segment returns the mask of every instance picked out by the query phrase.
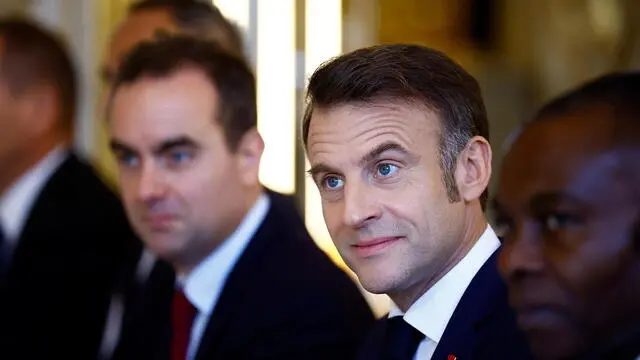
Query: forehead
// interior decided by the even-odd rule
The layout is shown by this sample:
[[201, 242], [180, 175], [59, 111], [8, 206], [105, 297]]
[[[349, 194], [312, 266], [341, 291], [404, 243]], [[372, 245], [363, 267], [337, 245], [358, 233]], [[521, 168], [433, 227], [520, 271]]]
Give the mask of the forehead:
[[216, 128], [217, 124], [215, 117], [218, 105], [218, 95], [215, 88], [199, 70], [184, 68], [169, 76], [158, 78], [143, 78], [131, 84], [125, 85], [118, 89], [113, 100], [112, 109], [110, 120], [112, 132], [119, 136], [131, 136], [144, 135], [151, 138], [172, 135], [177, 132], [190, 132], [197, 133], [212, 126]]
[[610, 113], [604, 110], [592, 109], [588, 111], [558, 117], [529, 125], [515, 142], [503, 162], [503, 167], [500, 175], [499, 198], [501, 202], [526, 201], [531, 196], [540, 192], [561, 191], [587, 202], [600, 202], [614, 199], [617, 194], [622, 196], [625, 188], [619, 175], [620, 157], [612, 145], [613, 127]]
[[422, 145], [429, 138], [435, 139], [440, 130], [439, 116], [433, 111], [421, 105], [406, 102], [387, 102], [374, 104], [367, 103], [357, 104], [346, 104], [324, 109], [318, 109], [314, 110], [309, 124], [308, 149], [310, 157], [328, 152], [332, 152], [345, 146], [350, 149], [342, 155], [357, 153], [359, 149], [367, 150], [372, 147], [387, 141], [393, 141], [409, 149]]
[[127, 53], [138, 44], [143, 41], [155, 38], [157, 30], [163, 30], [169, 32], [177, 32], [177, 26], [171, 17], [169, 11], [162, 9], [152, 9], [135, 12], [129, 15], [126, 18], [119, 26], [112, 37], [108, 52], [107, 60], [108, 66], [115, 67]]

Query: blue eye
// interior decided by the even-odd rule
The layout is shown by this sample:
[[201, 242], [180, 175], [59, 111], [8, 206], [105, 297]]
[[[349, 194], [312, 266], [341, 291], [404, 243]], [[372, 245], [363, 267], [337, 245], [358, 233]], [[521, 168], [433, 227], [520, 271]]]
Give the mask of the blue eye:
[[383, 177], [386, 177], [393, 174], [398, 170], [398, 166], [391, 164], [388, 163], [378, 164], [376, 171], [377, 169], [377, 174]]
[[139, 162], [139, 158], [133, 154], [121, 154], [123, 155], [117, 156], [117, 158], [118, 162], [123, 166], [128, 168], [132, 168], [138, 166]]
[[344, 182], [344, 181], [335, 176], [327, 176], [323, 181], [326, 188], [333, 190], [338, 189], [338, 188], [343, 186]]
[[174, 163], [183, 163], [191, 159], [191, 155], [185, 152], [176, 152], [169, 154], [170, 161]]

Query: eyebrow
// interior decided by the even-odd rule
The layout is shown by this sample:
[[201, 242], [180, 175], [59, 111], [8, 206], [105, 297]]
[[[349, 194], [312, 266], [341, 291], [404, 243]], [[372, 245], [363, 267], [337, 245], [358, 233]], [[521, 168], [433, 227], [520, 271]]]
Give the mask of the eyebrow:
[[409, 156], [416, 157], [413, 155], [406, 149], [402, 146], [396, 142], [392, 141], [387, 141], [377, 146], [362, 157], [358, 163], [362, 167], [363, 167], [378, 159], [382, 155], [387, 152], [395, 152], [399, 153], [404, 156]]
[[[411, 153], [402, 146], [396, 142], [388, 141], [377, 146], [362, 157], [358, 162], [359, 166], [363, 167], [378, 159], [382, 155], [387, 152], [393, 151], [412, 158], [414, 161], [417, 156]], [[314, 178], [320, 173], [336, 173], [340, 171], [324, 163], [318, 163], [310, 168], [307, 173]]]
[[[186, 136], [181, 136], [173, 138], [167, 139], [161, 142], [161, 143], [154, 147], [153, 152], [157, 154], [166, 152], [179, 147], [193, 147], [198, 148], [197, 144], [193, 140]], [[137, 152], [128, 145], [116, 139], [110, 140], [110, 146], [113, 152]]]
[[575, 203], [581, 203], [579, 199], [565, 192], [559, 191], [549, 191], [536, 194], [531, 198], [529, 202], [529, 206], [534, 212], [537, 211], [543, 210], [550, 207], [555, 206], [564, 201], [569, 201]]
[[112, 139], [110, 142], [110, 147], [113, 152], [127, 152], [131, 153], [135, 152], [131, 147], [116, 139]]
[[161, 153], [166, 152], [179, 147], [197, 147], [196, 143], [190, 138], [186, 136], [178, 136], [178, 137], [166, 139], [156, 146], [154, 148], [154, 153]]
[[316, 178], [318, 174], [323, 173], [338, 173], [337, 169], [334, 168], [324, 163], [319, 163], [315, 165], [313, 165], [308, 171], [307, 169], [307, 174], [313, 178], [314, 179]]

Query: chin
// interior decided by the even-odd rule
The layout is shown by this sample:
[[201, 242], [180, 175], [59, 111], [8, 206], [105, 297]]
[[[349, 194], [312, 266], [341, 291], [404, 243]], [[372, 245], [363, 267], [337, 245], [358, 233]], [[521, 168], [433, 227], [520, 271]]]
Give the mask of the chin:
[[363, 288], [369, 292], [375, 294], [387, 294], [395, 289], [399, 287], [400, 279], [396, 274], [386, 273], [382, 271], [368, 270], [359, 269], [361, 270], [355, 272]]
[[168, 234], [145, 234], [145, 236], [143, 237], [146, 247], [153, 253], [164, 260], [169, 260], [175, 257], [179, 253], [181, 252], [181, 248], [179, 241], [175, 237]]
[[398, 263], [387, 258], [371, 259], [358, 259], [355, 261], [345, 258], [345, 261], [348, 266], [357, 276], [363, 288], [369, 292], [376, 294], [387, 294], [400, 287], [404, 281], [404, 273], [403, 269]]

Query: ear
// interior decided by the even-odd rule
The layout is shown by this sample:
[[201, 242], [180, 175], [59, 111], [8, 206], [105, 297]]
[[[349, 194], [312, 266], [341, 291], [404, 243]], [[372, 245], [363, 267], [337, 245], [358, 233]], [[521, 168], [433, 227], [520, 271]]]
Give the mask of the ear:
[[239, 143], [235, 153], [236, 160], [238, 171], [242, 185], [249, 187], [259, 185], [259, 173], [260, 161], [264, 148], [264, 143], [262, 138], [255, 127], [244, 134]]
[[492, 153], [491, 146], [485, 138], [480, 136], [474, 136], [467, 144], [463, 151], [459, 154], [456, 169], [456, 182], [462, 199], [467, 202], [479, 199], [488, 186], [491, 177], [492, 169], [491, 163], [492, 161]]

